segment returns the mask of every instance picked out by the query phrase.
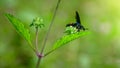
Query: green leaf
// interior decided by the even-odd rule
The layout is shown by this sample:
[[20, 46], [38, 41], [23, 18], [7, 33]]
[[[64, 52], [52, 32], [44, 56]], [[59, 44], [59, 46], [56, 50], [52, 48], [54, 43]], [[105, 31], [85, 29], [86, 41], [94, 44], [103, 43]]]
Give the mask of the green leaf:
[[82, 31], [84, 32], [79, 32], [72, 34], [64, 36], [57, 40], [53, 46], [52, 52], [53, 51], [66, 44], [72, 41], [85, 35], [89, 33], [88, 31]]
[[34, 49], [32, 43], [31, 44], [31, 39], [30, 35], [29, 30], [25, 28], [23, 24], [22, 23], [24, 22], [22, 22], [18, 19], [12, 15], [10, 14], [5, 14], [5, 15], [8, 19], [10, 22], [21, 36], [23, 36], [24, 39], [27, 40], [27, 41], [32, 48], [33, 49]]

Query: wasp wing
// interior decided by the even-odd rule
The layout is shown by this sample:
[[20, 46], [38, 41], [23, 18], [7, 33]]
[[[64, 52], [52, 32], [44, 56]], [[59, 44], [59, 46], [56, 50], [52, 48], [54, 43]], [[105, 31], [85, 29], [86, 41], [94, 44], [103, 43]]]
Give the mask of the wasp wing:
[[76, 22], [80, 24], [81, 24], [80, 17], [79, 18], [79, 14], [76, 10]]

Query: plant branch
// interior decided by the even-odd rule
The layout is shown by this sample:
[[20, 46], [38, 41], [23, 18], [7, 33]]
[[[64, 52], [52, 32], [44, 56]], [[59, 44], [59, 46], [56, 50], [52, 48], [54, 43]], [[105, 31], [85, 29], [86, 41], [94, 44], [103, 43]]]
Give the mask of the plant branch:
[[50, 31], [54, 21], [58, 7], [59, 7], [59, 4], [61, 0], [58, 0], [57, 5], [54, 12], [50, 25], [48, 29], [48, 31], [45, 38], [41, 52], [41, 54], [42, 54], [45, 48], [47, 39], [48, 39], [48, 35]]
[[38, 27], [36, 27], [36, 34], [35, 41], [35, 45], [36, 55], [38, 58], [37, 65], [36, 63], [36, 68], [39, 68], [40, 63], [41, 59], [43, 56], [39, 53], [38, 48]]
[[48, 52], [43, 56], [45, 57], [50, 54], [54, 51], [56, 50], [52, 50]]
[[[58, 0], [57, 7], [56, 5], [55, 11], [52, 18], [51, 22], [46, 35], [45, 38], [44, 42], [43, 43], [42, 50], [41, 48], [41, 53], [40, 54], [38, 53], [37, 57], [38, 55], [38, 61], [36, 67], [36, 68], [40, 68], [39, 67], [42, 57], [44, 57], [43, 54], [46, 44], [47, 38], [48, 40], [48, 35], [50, 31], [55, 18], [57, 10], [59, 6], [59, 4], [61, 0]], [[37, 53], [38, 51], [37, 47], [38, 49], [37, 45], [36, 47]], [[36, 36], [37, 36], [37, 35], [36, 34]], [[37, 43], [37, 42], [36, 41], [36, 43]]]
[[41, 59], [39, 56], [38, 59], [37, 63], [36, 68], [39, 68], [40, 63]]
[[38, 55], [39, 54], [38, 49], [38, 27], [36, 27], [36, 33], [35, 44], [36, 54]]

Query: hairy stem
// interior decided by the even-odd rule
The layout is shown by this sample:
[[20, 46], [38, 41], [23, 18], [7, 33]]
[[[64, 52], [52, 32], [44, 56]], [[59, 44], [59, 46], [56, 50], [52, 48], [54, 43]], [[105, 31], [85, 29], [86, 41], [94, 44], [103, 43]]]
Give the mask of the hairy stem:
[[38, 55], [39, 54], [38, 49], [38, 27], [36, 27], [36, 33], [35, 44], [36, 54]]
[[45, 57], [54, 51], [55, 50], [52, 50], [48, 52], [43, 56]]
[[37, 63], [36, 68], [39, 68], [41, 59], [39, 56], [38, 59]]
[[42, 53], [38, 54], [38, 61], [36, 67], [37, 68], [39, 68], [40, 63], [42, 58], [44, 57], [43, 54], [46, 44], [46, 42], [48, 38], [49, 33], [50, 31], [55, 18], [58, 7], [61, 0], [58, 0], [57, 7], [56, 5], [55, 11], [52, 18], [51, 22], [46, 35], [45, 38], [44, 42], [43, 43], [42, 50], [41, 48], [41, 52]]
[[57, 10], [59, 6], [59, 4], [61, 0], [58, 0], [57, 5], [54, 12], [50, 25], [48, 29], [48, 31], [45, 38], [41, 52], [41, 54], [42, 54], [45, 48], [47, 39], [48, 39], [48, 36], [52, 26], [56, 15]]
[[35, 49], [36, 55], [38, 58], [37, 65], [36, 63], [36, 68], [39, 68], [40, 60], [38, 48], [38, 27], [36, 27], [36, 31], [35, 44]]

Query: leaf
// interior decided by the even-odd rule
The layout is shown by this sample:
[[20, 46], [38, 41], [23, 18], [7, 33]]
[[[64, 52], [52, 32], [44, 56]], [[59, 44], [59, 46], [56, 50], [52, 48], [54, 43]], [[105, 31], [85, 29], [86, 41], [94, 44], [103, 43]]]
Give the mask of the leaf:
[[53, 51], [66, 44], [69, 43], [69, 42], [81, 37], [89, 33], [88, 31], [83, 31], [85, 32], [79, 32], [72, 34], [64, 36], [57, 40], [53, 46], [52, 52]]
[[10, 14], [5, 14], [5, 15], [8, 19], [10, 22], [21, 36], [24, 36], [22, 37], [26, 39], [24, 40], [28, 40], [27, 41], [30, 45], [32, 49], [34, 49], [31, 42], [31, 37], [28, 29], [25, 28], [21, 21], [12, 15]]

